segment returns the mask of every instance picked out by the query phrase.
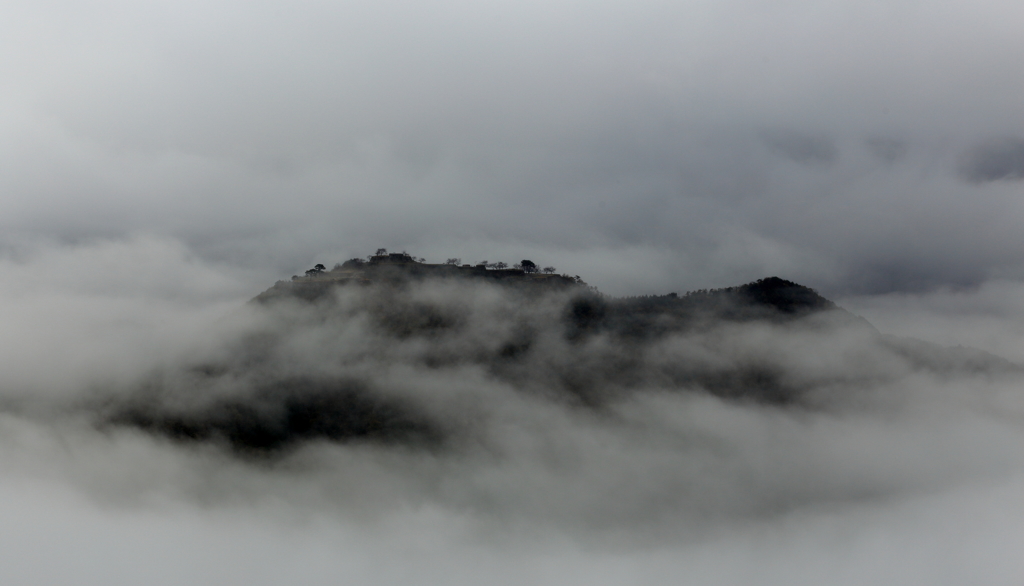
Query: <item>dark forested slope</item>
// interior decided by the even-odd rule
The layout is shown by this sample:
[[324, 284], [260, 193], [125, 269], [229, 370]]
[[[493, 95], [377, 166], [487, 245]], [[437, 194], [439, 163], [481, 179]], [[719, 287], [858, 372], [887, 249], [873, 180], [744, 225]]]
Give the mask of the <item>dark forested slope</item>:
[[780, 408], [827, 409], [883, 382], [919, 371], [950, 377], [961, 371], [1003, 373], [1019, 371], [1016, 365], [983, 353], [882, 336], [867, 323], [806, 287], [774, 276], [736, 287], [669, 295], [615, 298], [602, 295], [576, 277], [403, 262], [351, 263], [279, 284], [253, 299], [254, 327], [233, 341], [216, 358], [155, 373], [142, 385], [104, 404], [99, 425], [135, 428], [179, 441], [211, 442], [251, 456], [281, 454], [311, 441], [364, 442], [438, 450], [487, 437], [498, 403], [482, 399], [510, 394], [563, 407], [600, 412], [639, 393], [692, 393]]

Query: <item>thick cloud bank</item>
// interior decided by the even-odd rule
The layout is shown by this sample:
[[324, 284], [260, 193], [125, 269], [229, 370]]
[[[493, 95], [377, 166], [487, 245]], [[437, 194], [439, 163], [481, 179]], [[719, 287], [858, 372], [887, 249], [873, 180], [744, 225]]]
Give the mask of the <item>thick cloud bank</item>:
[[[1024, 364], [1024, 136], [1023, 4], [1014, 0], [661, 1], [259, 1], [6, 0], [0, 4], [0, 520], [0, 582], [37, 584], [484, 583], [1020, 584], [1022, 474], [1019, 364]], [[269, 284], [313, 266], [364, 255], [380, 245], [428, 258], [515, 263], [525, 257], [587, 280], [615, 299], [565, 289], [528, 293], [488, 281], [346, 286], [314, 302], [247, 303]], [[812, 287], [871, 324], [839, 311], [758, 313], [700, 293], [679, 301], [661, 294], [742, 285], [773, 274]]]
[[1004, 0], [932, 3], [863, 1], [758, 3], [741, 0], [609, 3], [496, 1], [484, 5], [448, 0], [426, 6], [414, 1], [269, 3], [76, 1], [11, 1], [0, 6], [0, 68], [5, 72], [0, 107], [0, 151], [6, 163], [0, 176], [0, 247], [22, 237], [73, 242], [147, 232], [179, 239], [204, 258], [261, 272], [267, 280], [324, 256], [344, 258], [377, 246], [408, 248], [435, 261], [450, 256], [497, 261], [503, 253], [575, 267], [612, 294], [728, 286], [775, 273], [816, 284], [829, 294], [917, 292], [1024, 276], [1021, 194], [1024, 78], [1019, 4]]
[[[37, 253], [2, 265], [5, 276], [22, 275], [23, 286], [4, 289], [4, 307], [41, 315], [44, 299], [63, 299], [63, 313], [48, 324], [29, 319], [4, 334], [4, 345], [22, 353], [4, 369], [0, 442], [4, 520], [19, 531], [4, 547], [4, 574], [30, 584], [32, 575], [66, 580], [62, 567], [94, 582], [276, 583], [284, 577], [306, 582], [340, 572], [345, 581], [455, 583], [587, 580], [596, 583], [958, 583], [972, 575], [1007, 584], [1024, 574], [1013, 547], [1023, 536], [1016, 522], [1024, 474], [1022, 368], [989, 353], [894, 337], [822, 300], [805, 312], [705, 302], [703, 296], [620, 299], [597, 296], [581, 287], [536, 291], [484, 280], [447, 279], [341, 286], [312, 301], [292, 298], [245, 304], [238, 278], [196, 262], [173, 242], [143, 240]], [[174, 286], [147, 290], [132, 271], [117, 272], [128, 258], [141, 268], [157, 261], [174, 276]], [[59, 355], [32, 337], [80, 338]], [[894, 302], [882, 298], [865, 306], [880, 312]], [[42, 555], [57, 556], [65, 566], [36, 563]], [[904, 309], [929, 305], [904, 299]], [[682, 303], [699, 309], [672, 313]]]
[[975, 146], [964, 155], [964, 159], [961, 165], [961, 172], [967, 180], [976, 183], [982, 183], [1001, 180], [1007, 180], [1014, 181], [1024, 179], [1024, 140], [1017, 138], [1004, 138], [991, 140]]

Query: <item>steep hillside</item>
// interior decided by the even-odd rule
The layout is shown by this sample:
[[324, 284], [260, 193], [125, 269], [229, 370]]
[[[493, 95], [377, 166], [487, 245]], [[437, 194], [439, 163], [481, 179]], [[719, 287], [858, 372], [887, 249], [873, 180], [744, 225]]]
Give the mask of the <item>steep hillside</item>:
[[657, 296], [615, 298], [602, 295], [575, 277], [404, 262], [350, 263], [278, 284], [256, 297], [251, 306], [260, 323], [210, 361], [154, 373], [144, 384], [101, 408], [100, 426], [131, 427], [179, 441], [219, 444], [248, 455], [278, 455], [313, 441], [356, 442], [443, 450], [488, 437], [488, 423], [500, 418], [492, 397], [510, 394], [564, 408], [602, 413], [639, 395], [658, 393], [701, 395], [776, 408], [824, 409], [854, 401], [863, 391], [917, 372], [945, 378], [981, 372], [992, 376], [1018, 375], [1019, 366], [985, 353], [880, 335], [872, 326], [806, 287], [774, 276], [736, 287]]

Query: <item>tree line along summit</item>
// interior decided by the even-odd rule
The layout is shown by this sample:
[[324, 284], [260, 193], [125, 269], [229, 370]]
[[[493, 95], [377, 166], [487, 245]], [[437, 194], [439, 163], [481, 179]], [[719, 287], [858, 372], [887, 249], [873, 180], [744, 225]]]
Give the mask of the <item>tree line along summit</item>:
[[336, 264], [330, 271], [322, 264], [318, 264], [301, 275], [294, 275], [290, 281], [280, 281], [272, 288], [257, 298], [263, 300], [289, 290], [291, 294], [302, 297], [319, 295], [325, 287], [348, 284], [369, 284], [374, 282], [439, 277], [455, 277], [478, 278], [501, 281], [509, 284], [518, 283], [559, 287], [575, 285], [588, 286], [580, 277], [556, 273], [555, 267], [549, 266], [541, 268], [531, 260], [525, 259], [511, 266], [503, 262], [482, 261], [475, 264], [463, 264], [459, 258], [450, 258], [442, 263], [429, 263], [406, 252], [390, 253], [381, 247], [375, 253], [364, 258], [358, 257]]

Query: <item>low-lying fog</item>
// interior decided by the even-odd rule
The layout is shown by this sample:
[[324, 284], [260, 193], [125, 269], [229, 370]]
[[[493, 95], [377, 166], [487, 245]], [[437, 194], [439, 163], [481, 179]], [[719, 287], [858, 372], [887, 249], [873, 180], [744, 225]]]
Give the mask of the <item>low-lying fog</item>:
[[[941, 349], [879, 334], [860, 322], [822, 317], [783, 324], [731, 323], [629, 345], [602, 333], [568, 340], [561, 293], [531, 299], [485, 284], [435, 283], [396, 292], [373, 287], [343, 289], [327, 303], [246, 304], [263, 287], [246, 274], [198, 260], [176, 241], [140, 239], [37, 249], [0, 261], [0, 402], [0, 518], [4, 525], [0, 561], [6, 583], [207, 584], [352, 583], [397, 584], [867, 584], [1011, 584], [1024, 577], [1017, 546], [1024, 541], [1024, 399], [1019, 368], [992, 355], [965, 362]], [[1015, 361], [1024, 361], [1024, 283], [1003, 281], [960, 292], [840, 299], [840, 305], [869, 319], [882, 334], [913, 337], [947, 346], [970, 345]], [[229, 439], [245, 417], [274, 417], [277, 391], [300, 396], [325, 380], [366, 402], [372, 428], [354, 436], [285, 435], [256, 451]], [[718, 396], [678, 381], [677, 372], [729, 372], [753, 366], [773, 371], [787, 388], [801, 389], [798, 400], [784, 403]], [[445, 326], [425, 334], [408, 324], [426, 314]], [[181, 415], [193, 425], [184, 436], [160, 418]], [[278, 391], [284, 380], [299, 390]]]

